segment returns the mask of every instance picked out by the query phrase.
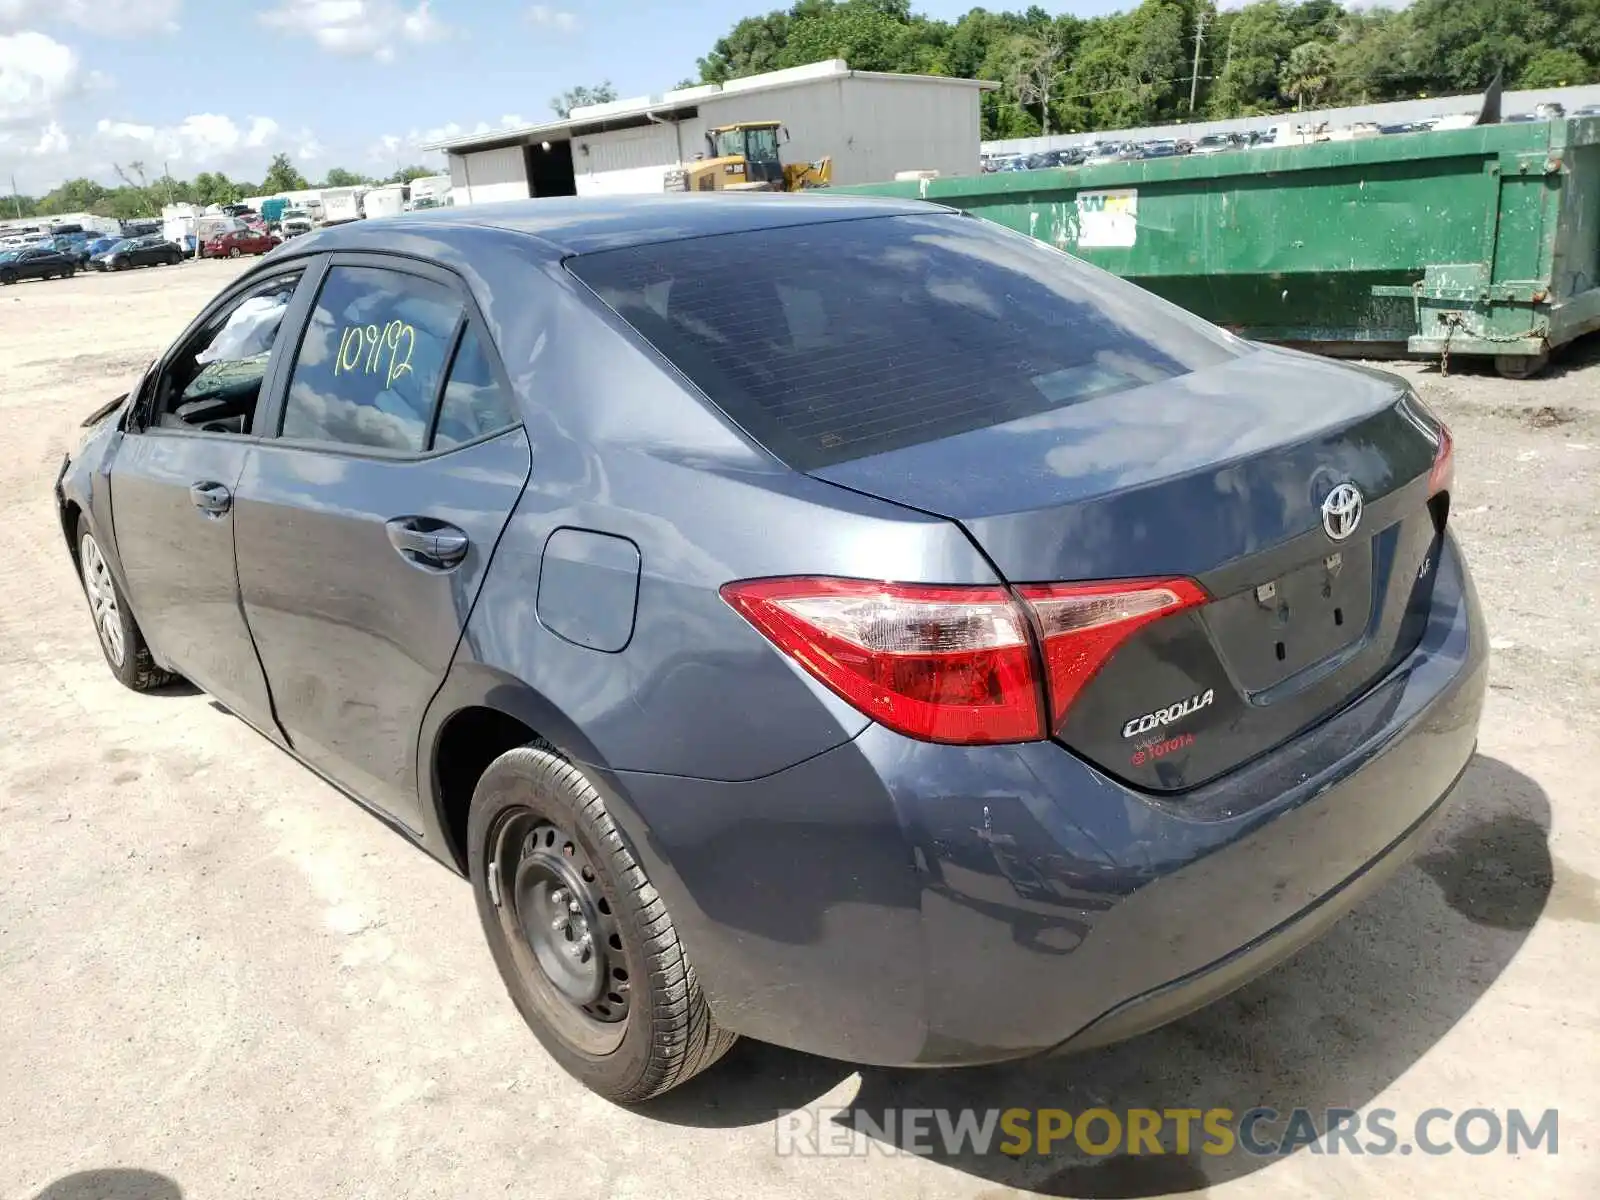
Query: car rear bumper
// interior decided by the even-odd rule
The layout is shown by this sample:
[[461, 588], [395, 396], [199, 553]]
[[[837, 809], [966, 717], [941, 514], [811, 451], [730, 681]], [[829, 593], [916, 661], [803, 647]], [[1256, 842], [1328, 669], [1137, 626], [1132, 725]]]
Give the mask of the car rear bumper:
[[989, 1062], [1115, 1040], [1168, 1021], [1244, 983], [1308, 942], [1402, 866], [1438, 819], [1474, 748], [1486, 676], [1486, 638], [1468, 572], [1452, 540], [1445, 540], [1428, 628], [1415, 653], [1371, 691], [1327, 721], [1211, 785], [1169, 798], [1136, 793], [1052, 743], [981, 747], [931, 746], [871, 726], [855, 740], [762, 780], [717, 782], [627, 772], [604, 777], [617, 794], [617, 814], [671, 911], [718, 1021], [734, 1031], [810, 1052], [877, 1065], [942, 1065]]

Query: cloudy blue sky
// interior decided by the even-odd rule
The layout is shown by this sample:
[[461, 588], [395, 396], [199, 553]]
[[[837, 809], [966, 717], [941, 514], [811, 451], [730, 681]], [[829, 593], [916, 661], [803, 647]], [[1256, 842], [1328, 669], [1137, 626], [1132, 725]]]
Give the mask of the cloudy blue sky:
[[[660, 91], [693, 74], [695, 60], [740, 17], [779, 6], [774, 0], [457, 0], [110, 0], [0, 0], [0, 189], [40, 194], [63, 179], [83, 175], [114, 183], [112, 164], [141, 160], [153, 176], [166, 164], [179, 178], [209, 169], [258, 180], [272, 152], [285, 151], [313, 178], [334, 164], [370, 173], [425, 159], [417, 144], [459, 132], [550, 118], [549, 97], [574, 84], [611, 80], [624, 97]], [[1132, 0], [1073, 0], [1044, 7], [1087, 15], [1128, 7]], [[972, 0], [922, 0], [917, 9], [949, 19], [972, 7]]]

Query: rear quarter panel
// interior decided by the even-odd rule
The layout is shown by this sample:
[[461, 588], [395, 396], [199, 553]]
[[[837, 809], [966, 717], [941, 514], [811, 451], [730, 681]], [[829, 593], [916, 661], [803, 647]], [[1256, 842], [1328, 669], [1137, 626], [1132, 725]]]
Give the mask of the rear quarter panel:
[[[736, 780], [767, 775], [858, 735], [868, 720], [783, 657], [720, 598], [719, 587], [735, 579], [807, 573], [952, 582], [994, 582], [993, 570], [954, 524], [799, 475], [750, 444], [556, 263], [525, 268], [542, 274], [537, 287], [487, 278], [478, 298], [520, 397], [533, 454], [529, 483], [502, 537], [459, 652], [457, 667], [477, 666], [523, 682], [551, 704], [580, 735], [566, 752], [614, 769]], [[562, 529], [623, 538], [639, 548], [637, 607], [631, 635], [620, 651], [582, 645], [552, 633], [539, 613], [540, 580], [551, 536]], [[562, 562], [567, 592], [585, 565]]]

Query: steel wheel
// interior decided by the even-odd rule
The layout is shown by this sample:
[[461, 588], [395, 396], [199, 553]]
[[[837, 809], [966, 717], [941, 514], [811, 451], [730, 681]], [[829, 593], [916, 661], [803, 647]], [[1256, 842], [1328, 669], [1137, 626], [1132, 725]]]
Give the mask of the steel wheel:
[[491, 841], [491, 860], [500, 895], [499, 913], [502, 931], [542, 1013], [562, 1038], [590, 1055], [612, 1053], [625, 1036], [631, 993], [621, 927], [586, 850], [574, 835], [526, 808], [516, 807], [503, 814]]
[[90, 602], [93, 618], [107, 658], [115, 668], [120, 668], [125, 664], [127, 651], [115, 585], [108, 566], [93, 536], [85, 533], [80, 544], [80, 558], [84, 586]]

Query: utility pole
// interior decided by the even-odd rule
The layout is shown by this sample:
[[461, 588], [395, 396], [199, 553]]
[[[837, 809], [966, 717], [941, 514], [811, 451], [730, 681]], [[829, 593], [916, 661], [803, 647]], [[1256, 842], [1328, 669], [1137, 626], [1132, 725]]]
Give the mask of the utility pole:
[[11, 185], [16, 216], [20, 219], [23, 215], [21, 211], [20, 199], [15, 181], [14, 172], [10, 178]]
[[1207, 15], [1206, 9], [1202, 8], [1197, 12], [1196, 30], [1194, 35], [1195, 47], [1189, 104], [1189, 111], [1191, 115], [1195, 110], [1197, 101], [1199, 69]]

